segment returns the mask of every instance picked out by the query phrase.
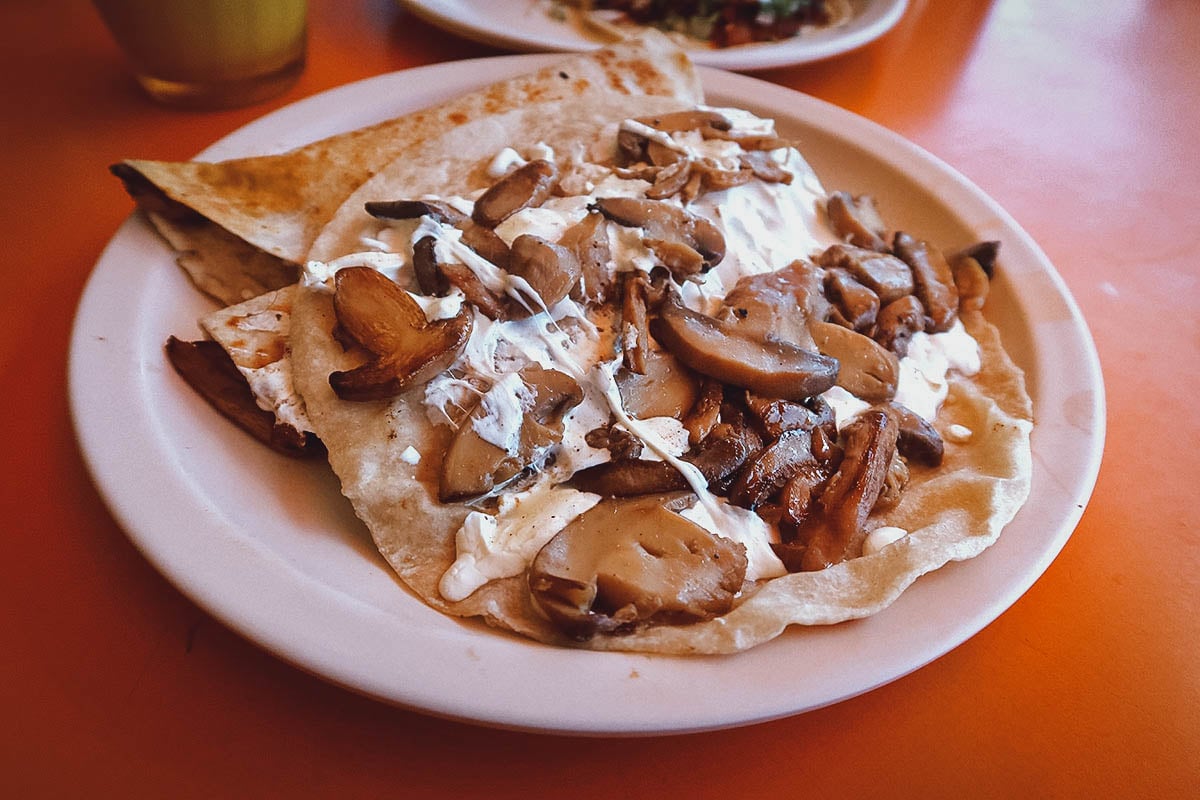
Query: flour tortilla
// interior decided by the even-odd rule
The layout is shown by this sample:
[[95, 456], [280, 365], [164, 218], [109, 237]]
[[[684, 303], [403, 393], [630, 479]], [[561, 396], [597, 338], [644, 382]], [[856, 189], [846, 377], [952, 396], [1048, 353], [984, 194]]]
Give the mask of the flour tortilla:
[[150, 220], [180, 256], [180, 264], [200, 289], [228, 306], [296, 281], [300, 264], [318, 236], [350, 193], [395, 158], [459, 125], [530, 104], [651, 95], [698, 102], [702, 95], [699, 80], [685, 56], [662, 34], [652, 34], [563, 60], [554, 66], [477, 90], [440, 105], [355, 131], [330, 137], [282, 154], [229, 160], [217, 163], [128, 160], [114, 168], [138, 203], [148, 209]]
[[[491, 625], [554, 644], [675, 654], [728, 653], [751, 647], [778, 636], [788, 625], [829, 624], [874, 614], [893, 602], [917, 577], [948, 562], [973, 557], [992, 543], [1023, 503], [1029, 491], [1031, 408], [1020, 371], [1003, 352], [995, 329], [974, 312], [964, 315], [964, 324], [981, 343], [984, 370], [972, 380], [956, 379], [937, 426], [964, 425], [974, 433], [967, 445], [947, 441], [945, 464], [936, 472], [915, 466], [902, 503], [885, 517], [870, 523], [904, 526], [911, 534], [877, 554], [855, 559], [819, 572], [793, 574], [747, 588], [747, 599], [724, 617], [695, 625], [650, 627], [629, 635], [598, 636], [582, 644], [565, 639], [532, 605], [523, 575], [491, 582], [461, 602], [449, 602], [438, 592], [438, 581], [455, 558], [455, 534], [469, 509], [438, 503], [435, 496], [441, 457], [450, 436], [449, 428], [430, 424], [419, 387], [389, 402], [357, 403], [339, 401], [329, 388], [328, 374], [355, 364], [331, 336], [335, 320], [329, 295], [302, 288], [296, 299], [291, 337], [297, 384], [314, 428], [328, 448], [330, 462], [358, 516], [366, 523], [381, 553], [416, 595], [432, 606], [452, 615], [482, 618]], [[377, 226], [362, 210], [365, 201], [465, 194], [490, 184], [483, 167], [501, 147], [545, 141], [562, 153], [571, 143], [604, 141], [604, 126], [628, 117], [670, 110], [671, 102], [642, 97], [610, 106], [566, 103], [509, 112], [463, 126], [411, 153], [359, 188], [317, 240], [311, 257], [324, 260], [362, 249], [357, 237]], [[404, 455], [409, 446], [421, 452], [415, 466]]]

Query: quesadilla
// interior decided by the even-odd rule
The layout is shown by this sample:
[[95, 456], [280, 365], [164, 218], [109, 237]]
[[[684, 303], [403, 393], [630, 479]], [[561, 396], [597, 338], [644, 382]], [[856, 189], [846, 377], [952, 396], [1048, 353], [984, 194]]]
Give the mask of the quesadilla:
[[[1029, 492], [1031, 407], [1021, 374], [982, 315], [990, 271], [1001, 267], [993, 242], [947, 256], [918, 232], [891, 230], [868, 197], [827, 191], [797, 148], [764, 119], [740, 109], [708, 107], [691, 91], [659, 96], [604, 94], [530, 102], [530, 95], [496, 88], [472, 96], [520, 97], [428, 132], [350, 191], [299, 259], [295, 284], [206, 318], [205, 327], [256, 386], [259, 410], [279, 416], [302, 408], [301, 426], [320, 439], [346, 496], [386, 560], [415, 595], [436, 609], [555, 645], [678, 654], [735, 652], [771, 640], [792, 625], [830, 624], [878, 613], [925, 572], [977, 555], [994, 542]], [[287, 306], [286, 332], [269, 317]], [[678, 85], [695, 85], [684, 66]], [[422, 117], [445, 119], [444, 107]]]

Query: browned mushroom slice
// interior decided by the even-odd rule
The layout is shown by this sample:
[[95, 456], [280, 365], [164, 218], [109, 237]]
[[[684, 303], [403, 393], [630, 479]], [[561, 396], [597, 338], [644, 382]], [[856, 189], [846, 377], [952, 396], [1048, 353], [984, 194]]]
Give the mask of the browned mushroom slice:
[[654, 623], [685, 624], [718, 616], [730, 610], [745, 578], [747, 563], [744, 545], [713, 534], [665, 507], [668, 498], [655, 496], [633, 500], [604, 500], [569, 524], [544, 546], [530, 566], [528, 581], [532, 597], [554, 625], [573, 639], [585, 640], [597, 634], [612, 633]]
[[900, 502], [903, 491], [910, 479], [910, 473], [906, 462], [901, 456], [898, 449], [893, 454], [886, 474], [883, 487], [872, 509], [875, 513], [892, 509]]
[[743, 335], [734, 324], [718, 320], [685, 307], [673, 293], [664, 302], [657, 317], [651, 321], [651, 332], [662, 345], [695, 371], [737, 386], [750, 389], [758, 393], [790, 400], [799, 400], [824, 392], [834, 385], [838, 372], [838, 360], [783, 342], [771, 341]]
[[526, 297], [522, 307], [530, 314], [551, 308], [567, 296], [580, 278], [580, 265], [572, 252], [567, 248], [530, 234], [522, 234], [513, 241], [508, 272], [523, 279], [538, 297], [534, 299]]
[[616, 381], [624, 408], [633, 417], [643, 419], [654, 417], [671, 417], [682, 420], [696, 405], [700, 392], [700, 378], [670, 354], [664, 351], [652, 351], [646, 354], [643, 374], [627, 368], [618, 369]]
[[611, 423], [602, 427], [594, 429], [585, 435], [585, 441], [590, 447], [608, 449], [613, 461], [631, 460], [640, 458], [643, 451], [643, 443], [639, 438], [620, 427]]
[[688, 413], [680, 420], [689, 433], [689, 443], [694, 446], [707, 438], [719, 422], [724, 393], [724, 386], [721, 381], [711, 377], [702, 377], [698, 398]]
[[334, 308], [340, 332], [372, 354], [365, 364], [351, 370], [331, 373], [328, 381], [339, 398], [354, 401], [378, 400], [393, 397], [411, 386], [420, 385], [451, 365], [465, 346], [470, 334], [473, 318], [466, 305], [455, 318], [430, 323], [415, 300], [396, 284], [381, 273], [366, 267], [352, 267], [337, 271], [335, 278]]
[[824, 319], [828, 313], [829, 303], [822, 290], [820, 270], [809, 262], [797, 260], [787, 267], [767, 273], [742, 277], [726, 296], [719, 318], [736, 324], [739, 331], [746, 335], [766, 339], [784, 341], [802, 347], [811, 347], [812, 342], [807, 323], [809, 318]]
[[831, 479], [818, 500], [821, 513], [815, 525], [808, 530], [807, 547], [803, 557], [803, 565], [806, 570], [820, 570], [858, 555], [865, 535], [864, 524], [883, 488], [896, 446], [898, 426], [894, 419], [882, 410], [871, 409], [842, 429], [844, 456], [836, 474]]
[[680, 159], [673, 164], [660, 168], [653, 177], [653, 185], [645, 191], [645, 196], [650, 199], [661, 200], [679, 193], [686, 187], [692, 174], [692, 161], [687, 159]]
[[889, 400], [895, 395], [899, 374], [899, 362], [895, 355], [869, 337], [834, 323], [811, 319], [809, 326], [815, 345], [819, 352], [837, 359], [840, 365], [837, 377], [837, 384], [856, 396], [869, 402], [879, 402]]
[[508, 269], [510, 265], [510, 247], [494, 230], [480, 225], [469, 219], [466, 219], [456, 226], [462, 231], [462, 242], [488, 261], [502, 269]]
[[[581, 470], [573, 476], [571, 483], [576, 489], [602, 495], [622, 497], [662, 492], [687, 490], [690, 486], [682, 473], [668, 462], [647, 460], [628, 460], [608, 462]], [[761, 440], [745, 427], [721, 425], [692, 452], [682, 459], [697, 468], [710, 486], [720, 484], [733, 476], [753, 453], [761, 448]]]
[[324, 448], [314, 434], [300, 431], [288, 424], [277, 421], [275, 414], [258, 406], [247, 380], [221, 345], [211, 340], [188, 342], [170, 336], [165, 347], [168, 359], [178, 374], [207, 402], [220, 413], [260, 441], [279, 452], [292, 457], [310, 457], [323, 454]]
[[482, 497], [502, 487], [544, 458], [551, 447], [561, 441], [564, 415], [582, 401], [582, 391], [574, 379], [563, 373], [534, 365], [525, 368], [516, 374], [523, 386], [522, 415], [513, 447], [505, 448], [486, 440], [480, 433], [495, 410], [491, 403], [482, 400], [463, 421], [451, 440], [444, 457], [438, 495], [442, 502], [468, 501]]
[[902, 232], [898, 232], [893, 239], [893, 252], [911, 268], [914, 284], [914, 293], [923, 304], [926, 315], [926, 331], [932, 333], [947, 331], [957, 317], [958, 298], [951, 269], [940, 250], [934, 246]]
[[740, 167], [733, 169], [728, 169], [703, 161], [693, 162], [692, 173], [701, 175], [703, 189], [710, 191], [720, 191], [749, 183], [755, 176], [755, 172], [749, 167]]
[[885, 406], [884, 410], [895, 418], [898, 425], [898, 434], [897, 447], [901, 455], [908, 459], [933, 467], [940, 466], [944, 455], [944, 443], [939, 433], [929, 422], [902, 404], [893, 401]]
[[874, 292], [879, 298], [881, 304], [885, 305], [905, 295], [911, 294], [914, 289], [914, 281], [911, 268], [898, 257], [851, 245], [838, 244], [825, 250], [816, 259], [818, 264], [829, 268], [840, 267], [850, 273], [855, 279]]
[[974, 257], [965, 256], [957, 259], [954, 263], [952, 268], [955, 287], [959, 297], [959, 311], [981, 311], [986, 302], [990, 289], [990, 283], [987, 273], [981, 265]]
[[817, 505], [816, 501], [833, 472], [814, 459], [800, 466], [783, 486], [780, 493], [781, 521], [794, 532], [799, 527], [803, 525]]
[[452, 225], [458, 225], [467, 219], [467, 216], [444, 201], [428, 199], [419, 200], [367, 201], [364, 206], [367, 213], [377, 218], [394, 220], [415, 219], [424, 216], [429, 216], [442, 223]]
[[839, 238], [855, 246], [883, 253], [887, 252], [887, 244], [884, 238], [888, 229], [876, 209], [873, 196], [867, 195], [853, 196], [845, 192], [833, 192], [826, 201], [826, 208], [829, 219]]
[[731, 131], [732, 123], [723, 115], [716, 111], [705, 109], [690, 109], [685, 111], [669, 112], [658, 115], [639, 117], [635, 121], [668, 133], [693, 130], [699, 131], [703, 134], [707, 132], [717, 133]]
[[725, 254], [725, 241], [722, 233], [713, 223], [682, 208], [666, 202], [628, 197], [598, 198], [590, 208], [597, 210], [607, 218], [625, 227], [643, 228], [645, 239], [677, 242], [693, 250], [701, 256], [704, 270], [710, 269], [720, 263]]
[[995, 266], [1001, 245], [1000, 241], [989, 240], [978, 242], [963, 249], [948, 260], [955, 265], [961, 258], [972, 258], [977, 262], [989, 279], [994, 277]]
[[830, 320], [859, 332], [868, 332], [874, 327], [881, 303], [878, 296], [871, 290], [859, 282], [844, 269], [836, 268], [828, 270], [823, 283], [826, 295], [832, 304]]
[[882, 346], [902, 359], [907, 355], [909, 343], [914, 333], [924, 330], [925, 325], [924, 308], [919, 300], [913, 295], [907, 295], [884, 306], [877, 317], [874, 339]]
[[730, 502], [752, 510], [769, 499], [806, 465], [815, 465], [816, 461], [811, 448], [811, 436], [807, 430], [796, 429], [785, 432], [773, 442], [750, 459], [741, 470], [728, 495]]
[[609, 293], [612, 257], [603, 215], [596, 213], [589, 213], [580, 221], [566, 230], [558, 243], [572, 251], [580, 267], [580, 278], [572, 295], [596, 304], [604, 302]]
[[818, 395], [799, 402], [759, 396], [751, 392], [746, 392], [746, 407], [770, 438], [777, 438], [787, 431], [799, 429], [810, 431], [820, 428], [824, 430], [835, 439], [837, 433], [834, 413], [828, 402]]
[[467, 302], [489, 318], [495, 320], [505, 320], [509, 318], [510, 309], [508, 304], [499, 298], [486, 287], [473, 270], [462, 264], [451, 262], [438, 264], [438, 268], [448, 281], [462, 291]]
[[626, 273], [622, 281], [622, 293], [621, 316], [622, 334], [620, 338], [624, 368], [636, 374], [646, 374], [646, 357], [649, 350], [649, 340], [647, 306], [644, 287], [647, 281], [644, 273], [640, 272]]
[[494, 228], [506, 219], [524, 208], [541, 206], [551, 195], [558, 180], [558, 168], [554, 163], [543, 159], [537, 159], [524, 164], [502, 178], [479, 197], [474, 206], [471, 218], [478, 224], [488, 228]]
[[420, 238], [413, 246], [413, 265], [414, 273], [418, 286], [423, 294], [438, 297], [444, 296], [449, 292], [450, 283], [440, 268], [436, 256], [436, 237], [428, 235]]

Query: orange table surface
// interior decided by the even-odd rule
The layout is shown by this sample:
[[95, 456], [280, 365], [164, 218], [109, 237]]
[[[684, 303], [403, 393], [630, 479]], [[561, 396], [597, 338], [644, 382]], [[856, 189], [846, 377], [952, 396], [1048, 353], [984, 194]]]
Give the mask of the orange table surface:
[[389, 707], [304, 674], [229, 631], [179, 593], [142, 558], [107, 511], [84, 468], [69, 422], [65, 367], [73, 315], [91, 267], [132, 206], [105, 167], [126, 156], [181, 160], [269, 110], [352, 80], [418, 65], [501, 53], [432, 28], [386, 0], [313, 0], [309, 64], [297, 87], [273, 102], [237, 111], [190, 113], [162, 109], [143, 99], [90, 4], [57, 1], [0, 4], [0, 114], [2, 293], [0, 321], [0, 495], [3, 544], [0, 586], [0, 797], [538, 796], [853, 797], [1161, 797], [1194, 796], [1200, 784], [1200, 514], [1197, 510], [1200, 376], [1200, 147], [1200, 4], [1183, 0], [1143, 4], [1106, 0], [914, 0], [897, 28], [875, 44], [826, 62], [759, 73], [762, 78], [823, 98], [891, 128], [959, 169], [1015, 216], [1054, 261], [1090, 324], [1104, 370], [1108, 412], [1106, 450], [1095, 493], [1071, 539], [1041, 579], [995, 622], [941, 659], [868, 694], [792, 718], [719, 732], [640, 739], [583, 739], [485, 729]]

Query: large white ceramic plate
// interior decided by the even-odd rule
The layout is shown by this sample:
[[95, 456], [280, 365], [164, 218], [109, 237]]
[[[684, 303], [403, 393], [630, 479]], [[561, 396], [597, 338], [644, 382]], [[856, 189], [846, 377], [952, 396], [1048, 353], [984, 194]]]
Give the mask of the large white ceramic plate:
[[[750, 652], [729, 657], [684, 658], [588, 652], [546, 647], [435, 613], [410, 595], [378, 555], [323, 464], [295, 463], [260, 446], [217, 415], [175, 376], [161, 350], [168, 335], [199, 338], [196, 318], [208, 309], [145, 221], [135, 214], [119, 229], [94, 268], [78, 311], [71, 345], [70, 399], [78, 440], [95, 481], [117, 519], [146, 557], [187, 595], [235, 630], [295, 665], [359, 692], [427, 713], [504, 727], [590, 734], [641, 734], [713, 729], [791, 715], [857, 695], [908, 673], [960, 644], [1006, 610], [1046, 568], [1072, 532], [1093, 487], [1102, 445], [1103, 397], [1097, 358], [1086, 327], [1058, 274], [1032, 241], [1004, 211], [952, 169], [888, 131], [824, 102], [743, 76], [703, 70], [712, 103], [740, 103], [777, 118], [783, 133], [797, 137], [827, 186], [875, 193], [892, 223], [953, 248], [983, 238], [1003, 241], [1002, 260], [992, 293], [991, 313], [1015, 359], [1026, 369], [1036, 409], [1032, 497], [995, 546], [973, 561], [951, 565], [918, 581], [890, 608], [871, 619], [824, 628], [796, 629]], [[271, 114], [225, 138], [201, 155], [209, 159], [276, 151], [410, 110], [484, 83], [545, 65], [553, 56], [516, 56], [445, 64], [374, 78], [316, 96]]]
[[[434, 25], [474, 41], [520, 51], [581, 51], [601, 46], [601, 40], [587, 36], [570, 23], [553, 19], [547, 12], [548, 0], [490, 0], [486, 3], [467, 0], [399, 0], [411, 12]], [[812, 62], [846, 53], [879, 38], [897, 23], [905, 11], [907, 0], [851, 0], [853, 17], [843, 24], [826, 28], [806, 28], [799, 35], [787, 40], [717, 49], [697, 45], [689, 52], [692, 59], [699, 64], [733, 70], [758, 70]]]

